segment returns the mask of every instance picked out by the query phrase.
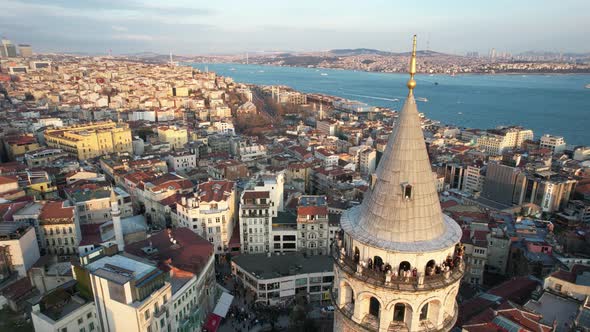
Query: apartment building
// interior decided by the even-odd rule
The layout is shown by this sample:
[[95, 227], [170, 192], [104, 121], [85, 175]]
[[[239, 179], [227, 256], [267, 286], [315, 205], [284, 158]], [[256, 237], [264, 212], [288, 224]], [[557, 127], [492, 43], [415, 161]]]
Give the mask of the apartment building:
[[47, 129], [44, 133], [45, 141], [49, 147], [60, 149], [76, 157], [80, 160], [84, 160], [112, 153], [132, 153], [132, 140], [131, 131], [128, 125], [124, 123], [116, 123], [111, 121], [107, 121], [70, 126], [57, 129]]
[[179, 150], [183, 149], [188, 142], [188, 136], [187, 129], [182, 127], [174, 126], [159, 126], [157, 129], [158, 138], [160, 141], [170, 143], [173, 150]]
[[99, 330], [106, 332], [140, 332], [171, 331], [171, 312], [170, 305], [172, 297], [172, 288], [167, 274], [149, 261], [124, 254], [118, 254], [111, 256], [104, 256], [92, 261], [93, 251], [80, 259], [90, 261], [82, 267], [88, 272], [88, 274], [100, 325]]
[[212, 243], [216, 254], [220, 254], [227, 251], [229, 242], [232, 236], [235, 222], [237, 218], [237, 201], [236, 186], [234, 182], [230, 181], [221, 180], [219, 181], [209, 181], [199, 184], [196, 193], [183, 196], [180, 201], [176, 203], [176, 210], [175, 223], [182, 227], [187, 227]]
[[75, 208], [69, 205], [69, 201], [37, 201], [28, 204], [13, 214], [14, 221], [23, 221], [34, 227], [39, 248], [42, 254], [48, 254], [55, 255], [65, 259], [78, 254], [78, 246], [81, 236], [80, 226]]
[[522, 147], [523, 143], [528, 140], [532, 140], [534, 137], [532, 130], [518, 127], [505, 128], [492, 130], [488, 130], [485, 134], [477, 138], [477, 143], [487, 155], [501, 155], [505, 150]]
[[66, 195], [77, 211], [80, 224], [97, 223], [102, 223], [112, 219], [110, 198], [112, 189], [115, 192], [121, 212], [121, 217], [125, 218], [133, 216], [133, 209], [131, 196], [121, 188], [89, 184], [83, 186], [66, 189]]
[[325, 196], [317, 196], [305, 195], [298, 198], [297, 213], [298, 247], [300, 251], [310, 255], [327, 255], [329, 252], [330, 241], [329, 234], [329, 225], [327, 199]]
[[28, 270], [36, 263], [40, 256], [39, 249], [36, 238], [35, 231], [33, 227], [21, 222], [5, 222], [0, 224], [0, 256], [7, 259], [0, 259], [0, 280], [5, 279], [1, 276], [7, 276], [16, 271], [20, 277], [27, 277]]
[[566, 147], [566, 143], [564, 137], [545, 134], [547, 135], [543, 135], [540, 139], [540, 147], [550, 149], [553, 155], [563, 153]]

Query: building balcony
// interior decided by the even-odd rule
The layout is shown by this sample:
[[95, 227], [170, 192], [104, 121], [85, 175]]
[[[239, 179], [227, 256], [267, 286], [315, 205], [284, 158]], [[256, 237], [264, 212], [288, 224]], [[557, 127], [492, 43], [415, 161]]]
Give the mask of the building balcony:
[[394, 273], [371, 269], [363, 266], [353, 258], [340, 251], [336, 245], [333, 245], [331, 252], [335, 262], [342, 271], [353, 277], [366, 283], [385, 288], [394, 289], [404, 291], [424, 291], [433, 290], [446, 287], [462, 279], [465, 272], [465, 265], [462, 259], [458, 265], [453, 268], [438, 274], [413, 276], [398, 276]]

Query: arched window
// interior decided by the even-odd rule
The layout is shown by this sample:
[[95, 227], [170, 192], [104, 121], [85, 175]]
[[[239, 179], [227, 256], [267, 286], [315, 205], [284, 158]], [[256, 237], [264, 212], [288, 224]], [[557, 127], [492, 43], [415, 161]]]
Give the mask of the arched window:
[[427, 276], [432, 275], [436, 272], [435, 271], [436, 264], [434, 260], [430, 260], [426, 265], [425, 269], [425, 273]]
[[397, 303], [396, 305], [395, 303], [394, 309], [393, 320], [399, 322], [404, 322], [405, 316], [405, 305], [402, 303]]
[[383, 271], [383, 267], [384, 263], [381, 257], [379, 256], [374, 256], [373, 262], [375, 271], [376, 270]]
[[380, 310], [380, 304], [378, 300], [374, 297], [372, 297], [370, 298], [369, 309], [369, 314], [375, 316], [373, 317], [379, 318]]
[[409, 262], [405, 261], [402, 262], [401, 262], [399, 266], [399, 271], [397, 272], [408, 271], [412, 268]]
[[429, 319], [428, 318], [428, 315], [429, 303], [426, 303], [422, 308], [420, 312], [420, 318], [419, 316], [420, 321]]

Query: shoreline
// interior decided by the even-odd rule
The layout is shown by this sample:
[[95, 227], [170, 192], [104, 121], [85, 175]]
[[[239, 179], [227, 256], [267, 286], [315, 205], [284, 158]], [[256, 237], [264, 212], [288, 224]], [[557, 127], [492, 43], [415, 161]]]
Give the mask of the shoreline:
[[[292, 66], [288, 66], [269, 64], [259, 64], [257, 63], [247, 64], [235, 62], [182, 62], [183, 65], [197, 64], [212, 65], [229, 65], [254, 66], [284, 68], [314, 69], [327, 70], [340, 71], [359, 72], [379, 74], [406, 74], [405, 72], [373, 71], [354, 69], [341, 68], [321, 67]], [[548, 71], [544, 72], [534, 71], [529, 72], [525, 71], [521, 72], [517, 71], [511, 71], [492, 73], [481, 72], [461, 73], [455, 73], [454, 76], [466, 76], [470, 75], [487, 76], [491, 76], [506, 75], [510, 76], [525, 75], [537, 76], [542, 75], [552, 76], [579, 75], [590, 75], [590, 69], [589, 71], [559, 72]], [[418, 72], [417, 75], [424, 75], [447, 76], [452, 77], [452, 74], [442, 73], [430, 73]]]

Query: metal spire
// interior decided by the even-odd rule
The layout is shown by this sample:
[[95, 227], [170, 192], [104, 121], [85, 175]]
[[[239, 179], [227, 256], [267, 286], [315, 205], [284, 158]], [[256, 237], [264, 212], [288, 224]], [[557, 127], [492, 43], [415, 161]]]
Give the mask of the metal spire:
[[416, 82], [414, 78], [414, 77], [416, 73], [416, 55], [417, 41], [417, 37], [415, 34], [413, 37], [413, 47], [411, 55], [410, 66], [410, 78], [408, 82], [407, 81], [407, 86], [409, 89], [412, 94], [413, 90], [416, 86]]

